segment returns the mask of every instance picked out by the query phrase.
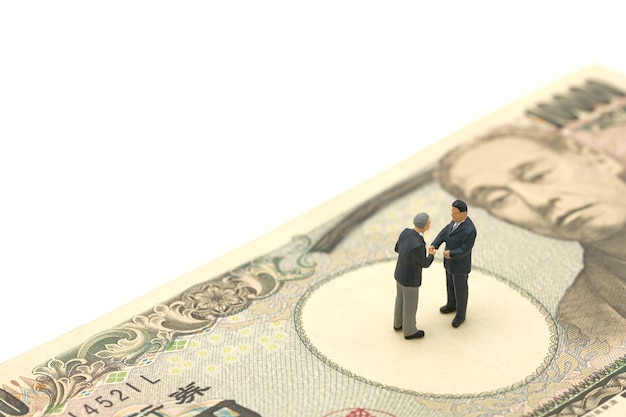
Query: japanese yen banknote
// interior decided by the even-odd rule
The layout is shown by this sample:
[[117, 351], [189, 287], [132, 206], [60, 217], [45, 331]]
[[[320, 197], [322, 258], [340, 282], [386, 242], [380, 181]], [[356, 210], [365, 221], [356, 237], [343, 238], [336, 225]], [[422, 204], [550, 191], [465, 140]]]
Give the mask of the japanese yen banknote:
[[[626, 77], [595, 65], [562, 78], [404, 161], [382, 175], [360, 185], [255, 242], [187, 274], [96, 321], [0, 365], [0, 416], [176, 416], [353, 417], [544, 416], [626, 416]], [[472, 258], [466, 321], [456, 329], [439, 309], [446, 301], [446, 280], [441, 249], [430, 267], [424, 270], [416, 322], [426, 337], [409, 341], [393, 328], [396, 253], [393, 245], [418, 212], [428, 212], [433, 226], [424, 236], [427, 246], [450, 220], [450, 205], [457, 198], [465, 201], [477, 232]]]

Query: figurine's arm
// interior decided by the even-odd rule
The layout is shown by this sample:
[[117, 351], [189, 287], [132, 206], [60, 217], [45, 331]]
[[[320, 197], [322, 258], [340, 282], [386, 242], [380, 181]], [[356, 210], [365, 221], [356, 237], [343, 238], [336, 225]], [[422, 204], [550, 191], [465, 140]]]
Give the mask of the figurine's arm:
[[431, 247], [438, 249], [441, 244], [445, 241], [445, 233], [447, 226], [442, 229], [431, 243]]
[[449, 253], [450, 259], [462, 258], [468, 255], [471, 251], [475, 242], [476, 236], [476, 230], [472, 228], [472, 230], [465, 234], [463, 240], [459, 246], [455, 248], [450, 251], [445, 251]]
[[424, 268], [428, 268], [432, 263], [435, 257], [431, 254], [426, 256], [426, 248], [423, 246], [418, 246], [412, 250], [410, 254], [410, 258], [411, 262], [415, 264]]

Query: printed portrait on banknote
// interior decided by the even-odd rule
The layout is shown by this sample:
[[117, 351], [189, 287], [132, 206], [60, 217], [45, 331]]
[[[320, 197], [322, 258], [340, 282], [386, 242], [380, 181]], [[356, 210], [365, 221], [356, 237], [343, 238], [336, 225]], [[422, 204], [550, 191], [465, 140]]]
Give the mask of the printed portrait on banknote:
[[[137, 304], [151, 307], [117, 312], [118, 325], [72, 335], [58, 352], [48, 347], [0, 365], [0, 416], [62, 415], [67, 416], [396, 416], [538, 416], [619, 415], [626, 401], [626, 78], [597, 66], [572, 74], [460, 132], [330, 202], [307, 213], [301, 221], [229, 259], [237, 261], [205, 266], [174, 281], [167, 291]], [[445, 301], [445, 274], [441, 252], [424, 274], [416, 320], [427, 334], [421, 340], [407, 340], [393, 330], [395, 241], [417, 212], [428, 212], [436, 231], [450, 221], [450, 203], [463, 198], [478, 232], [474, 249], [466, 322], [456, 329], [438, 309]], [[436, 236], [429, 231], [423, 236], [428, 244]]]

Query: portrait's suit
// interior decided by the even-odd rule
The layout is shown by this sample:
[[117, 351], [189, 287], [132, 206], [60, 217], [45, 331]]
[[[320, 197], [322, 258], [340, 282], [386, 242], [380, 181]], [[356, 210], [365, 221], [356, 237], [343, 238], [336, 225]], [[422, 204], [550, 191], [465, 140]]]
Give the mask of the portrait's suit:
[[416, 325], [416, 316], [419, 294], [419, 290], [422, 280], [422, 268], [426, 268], [430, 266], [434, 259], [434, 255], [427, 255], [425, 242], [422, 236], [414, 229], [407, 228], [400, 235], [394, 249], [398, 253], [398, 257], [394, 274], [397, 291], [394, 313], [394, 328], [403, 328], [404, 337], [414, 335], [418, 331]]
[[441, 244], [445, 242], [445, 250], [450, 250], [450, 259], [444, 258], [444, 265], [446, 272], [447, 300], [447, 306], [456, 309], [456, 317], [465, 320], [468, 297], [468, 275], [471, 270], [471, 258], [472, 250], [476, 237], [476, 229], [471, 219], [468, 217], [454, 229], [455, 222], [453, 221], [444, 227], [432, 242], [432, 246], [438, 249]]

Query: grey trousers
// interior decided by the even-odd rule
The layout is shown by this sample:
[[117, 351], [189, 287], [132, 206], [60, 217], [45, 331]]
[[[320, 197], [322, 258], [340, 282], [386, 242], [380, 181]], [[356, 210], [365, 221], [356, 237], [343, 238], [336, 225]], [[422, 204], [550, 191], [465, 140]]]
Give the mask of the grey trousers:
[[405, 287], [396, 281], [397, 290], [394, 313], [394, 322], [393, 326], [396, 328], [402, 326], [404, 336], [414, 335], [418, 330], [416, 326], [416, 317], [419, 294], [419, 287]]

